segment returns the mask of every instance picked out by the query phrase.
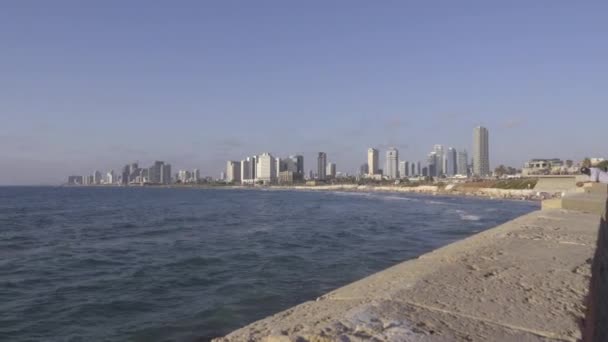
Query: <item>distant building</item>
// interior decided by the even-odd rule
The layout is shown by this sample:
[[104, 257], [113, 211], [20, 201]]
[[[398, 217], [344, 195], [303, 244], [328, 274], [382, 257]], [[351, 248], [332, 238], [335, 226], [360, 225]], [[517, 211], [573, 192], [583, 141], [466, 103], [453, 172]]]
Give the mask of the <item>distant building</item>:
[[83, 176], [78, 176], [74, 175], [68, 177], [68, 182], [66, 182], [70, 185], [83, 185]]
[[241, 183], [244, 184], [249, 184], [253, 183], [255, 179], [253, 175], [254, 174], [252, 165], [253, 163], [252, 158], [248, 157], [240, 162], [241, 170]]
[[408, 167], [408, 163], [405, 161], [400, 161], [399, 164], [399, 171], [398, 173], [400, 178], [404, 178], [408, 176], [409, 172]]
[[115, 180], [114, 171], [112, 170], [106, 174], [106, 177], [105, 184], [114, 184]]
[[169, 164], [164, 164], [161, 170], [161, 183], [165, 185], [171, 184], [172, 180], [171, 173], [171, 165]]
[[283, 172], [279, 172], [279, 175], [278, 180], [279, 184], [290, 184], [294, 182], [294, 172], [292, 171], [281, 171]]
[[446, 154], [445, 159], [446, 160], [445, 167], [446, 165], [445, 174], [448, 176], [453, 176], [458, 173], [457, 172], [457, 152], [453, 147], [449, 147]]
[[359, 174], [362, 176], [367, 175], [369, 172], [368, 164], [366, 163], [365, 163], [360, 166]]
[[130, 169], [130, 165], [125, 165], [122, 170], [121, 179], [121, 184], [124, 185], [128, 185], [129, 183]]
[[276, 182], [277, 178], [276, 160], [271, 154], [267, 153], [263, 153], [262, 155], [257, 156], [256, 181], [260, 181], [267, 184]]
[[295, 172], [300, 174], [303, 178], [305, 172], [304, 171], [304, 160], [303, 156], [299, 155], [294, 155], [296, 156], [291, 156], [289, 157], [295, 165]]
[[559, 171], [566, 171], [567, 167], [562, 159], [556, 158], [549, 159], [533, 159], [525, 163], [522, 172], [522, 176], [537, 175], [556, 173], [559, 173]]
[[435, 163], [435, 172], [436, 174], [432, 176], [439, 176], [444, 174], [443, 161], [444, 163], [444, 149], [443, 145], [439, 144], [435, 144], [433, 148], [433, 152], [434, 152], [436, 156]]
[[468, 176], [468, 157], [467, 152], [468, 151], [465, 150], [457, 152], [457, 174], [460, 175]]
[[320, 180], [325, 180], [326, 178], [327, 158], [327, 156], [325, 152], [319, 152], [318, 154], [318, 158], [317, 179]]
[[192, 180], [194, 183], [198, 183], [200, 179], [200, 173], [199, 169], [194, 169], [192, 173]]
[[368, 174], [370, 175], [374, 175], [379, 174], [378, 169], [379, 171], [379, 154], [378, 150], [373, 148], [369, 148], [368, 151]]
[[473, 174], [482, 177], [490, 175], [489, 150], [489, 134], [487, 128], [479, 126], [475, 127], [473, 137]]
[[416, 164], [417, 163], [413, 162], [411, 164], [411, 171], [410, 175], [413, 176], [417, 176], [418, 174], [416, 170]]
[[385, 172], [386, 176], [390, 179], [399, 179], [399, 154], [397, 148], [392, 147], [387, 150], [386, 155], [386, 165]]
[[416, 175], [419, 176], [422, 174], [422, 170], [421, 166], [422, 166], [420, 161], [418, 161], [416, 165], [417, 171], [416, 170]]
[[94, 173], [94, 184], [98, 185], [101, 184], [102, 180], [102, 176], [101, 172], [96, 170]]
[[428, 167], [427, 170], [427, 174], [424, 176], [436, 177], [440, 175], [438, 165], [441, 164], [441, 160], [437, 152], [433, 151], [428, 155], [427, 162]]
[[227, 162], [226, 173], [226, 182], [233, 183], [240, 183], [241, 181], [241, 166], [239, 161], [229, 161]]
[[219, 180], [221, 181], [225, 181], [226, 177], [225, 173], [223, 170], [221, 173], [220, 171]]
[[329, 162], [331, 163], [327, 163], [326, 172], [326, 176], [329, 178], [336, 178], [336, 165], [337, 164]]

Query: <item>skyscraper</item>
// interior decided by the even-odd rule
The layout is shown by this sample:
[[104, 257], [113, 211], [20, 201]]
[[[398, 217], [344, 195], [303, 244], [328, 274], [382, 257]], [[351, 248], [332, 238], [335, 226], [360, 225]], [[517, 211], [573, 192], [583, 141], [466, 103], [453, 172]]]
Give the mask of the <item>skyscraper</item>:
[[130, 169], [130, 165], [125, 165], [122, 170], [122, 174], [121, 183], [123, 185], [128, 185], [129, 181]]
[[336, 164], [334, 163], [329, 162], [328, 164], [327, 162], [326, 175], [329, 178], [335, 178], [336, 176]]
[[408, 176], [408, 163], [405, 161], [400, 161], [399, 164], [399, 176], [400, 178], [404, 178]]
[[326, 178], [327, 158], [327, 156], [325, 152], [319, 152], [318, 155], [318, 164], [317, 175], [317, 179], [321, 180], [325, 180]]
[[400, 176], [398, 174], [399, 158], [398, 151], [396, 148], [392, 147], [387, 150], [386, 155], [386, 169], [385, 174], [391, 179], [396, 179]]
[[358, 175], [362, 176], [367, 175], [369, 172], [368, 165], [369, 164], [365, 163], [360, 166], [360, 174]]
[[489, 134], [487, 128], [480, 126], [474, 128], [473, 141], [473, 171], [474, 175], [483, 177], [490, 175], [489, 150]]
[[445, 157], [446, 162], [445, 165], [446, 166], [445, 173], [448, 176], [454, 176], [457, 172], [457, 154], [456, 150], [452, 147], [449, 147]]
[[440, 160], [441, 160], [437, 153], [438, 152], [432, 151], [428, 156], [427, 162], [428, 166], [428, 171], [427, 176], [434, 177], [440, 176], [439, 175], [439, 170], [438, 165], [441, 164]]
[[257, 156], [256, 178], [257, 181], [261, 181], [265, 183], [272, 183], [276, 181], [277, 177], [276, 163], [276, 159], [272, 155], [268, 153], [264, 153], [261, 155]]
[[368, 151], [368, 174], [371, 175], [375, 175], [379, 173], [379, 154], [378, 150], [373, 148], [369, 148]]
[[171, 165], [169, 164], [163, 164], [162, 168], [161, 169], [161, 183], [166, 185], [171, 184]]
[[433, 153], [434, 151], [436, 155], [435, 168], [435, 172], [436, 174], [432, 176], [439, 176], [443, 174], [445, 170], [444, 170], [443, 166], [444, 162], [444, 149], [443, 145], [437, 144], [433, 146]]
[[302, 155], [297, 155], [293, 156], [290, 156], [290, 159], [295, 163], [296, 167], [296, 168], [295, 172], [299, 174], [303, 177], [304, 175], [304, 159]]
[[241, 181], [241, 166], [239, 161], [227, 161], [226, 174], [226, 180], [227, 182], [231, 182], [240, 183]]
[[251, 159], [248, 157], [240, 162], [241, 168], [241, 182], [242, 184], [249, 183], [253, 182], [252, 172], [251, 165]]
[[457, 174], [462, 175], [468, 175], [468, 157], [467, 152], [468, 151], [464, 150], [463, 151], [459, 151], [457, 154]]

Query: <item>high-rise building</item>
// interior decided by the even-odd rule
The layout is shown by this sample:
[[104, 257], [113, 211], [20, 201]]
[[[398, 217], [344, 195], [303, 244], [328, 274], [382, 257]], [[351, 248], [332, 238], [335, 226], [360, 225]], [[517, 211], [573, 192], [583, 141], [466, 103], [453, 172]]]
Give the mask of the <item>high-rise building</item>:
[[171, 165], [169, 164], [163, 164], [162, 168], [161, 169], [161, 175], [160, 180], [161, 178], [161, 183], [166, 185], [171, 184]]
[[386, 155], [386, 164], [385, 175], [391, 179], [395, 179], [399, 178], [398, 168], [399, 166], [399, 158], [398, 149], [392, 147], [387, 150]]
[[335, 178], [336, 176], [336, 164], [334, 163], [329, 162], [328, 164], [327, 162], [326, 172], [326, 176], [329, 178]]
[[420, 161], [419, 160], [416, 164], [416, 169], [417, 167], [416, 174], [418, 176], [420, 176], [422, 174], [422, 170], [421, 166], [422, 166]]
[[468, 175], [468, 157], [467, 152], [468, 151], [464, 150], [463, 151], [459, 151], [457, 154], [457, 174], [462, 175]]
[[231, 182], [240, 183], [241, 181], [241, 166], [239, 161], [229, 161], [227, 162], [226, 173], [226, 182], [233, 183]]
[[368, 174], [369, 172], [368, 165], [369, 164], [365, 163], [360, 166], [360, 173], [359, 171], [360, 176], [363, 176]]
[[445, 174], [448, 176], [454, 176], [457, 172], [457, 154], [456, 150], [452, 147], [449, 147], [447, 152], [445, 156], [446, 163], [445, 164], [446, 168], [445, 169]]
[[474, 128], [473, 141], [473, 171], [474, 175], [483, 177], [490, 175], [489, 150], [489, 134], [487, 128], [480, 126]]
[[406, 178], [408, 175], [408, 163], [405, 161], [400, 161], [399, 164], [399, 177], [402, 178]]
[[378, 150], [373, 148], [369, 148], [368, 151], [368, 174], [370, 175], [374, 175], [378, 174], [379, 166], [379, 154]]
[[295, 167], [295, 172], [299, 174], [303, 177], [304, 175], [304, 159], [302, 155], [297, 155], [293, 156], [290, 156], [290, 159], [295, 163], [296, 169]]
[[272, 155], [268, 153], [264, 153], [261, 155], [257, 156], [256, 181], [260, 181], [266, 183], [272, 183], [276, 181], [277, 177], [276, 163], [276, 159]]
[[252, 183], [254, 179], [252, 175], [252, 168], [251, 166], [252, 162], [250, 157], [248, 157], [240, 162], [241, 170], [241, 183], [244, 184], [248, 183]]
[[106, 179], [105, 183], [108, 184], [114, 184], [115, 180], [114, 173], [113, 169], [106, 174]]
[[429, 154], [427, 159], [428, 171], [427, 175], [431, 177], [436, 177], [440, 175], [438, 165], [442, 164], [441, 163], [441, 160], [437, 152], [434, 151]]
[[317, 179], [321, 180], [325, 180], [326, 178], [327, 160], [327, 156], [325, 152], [319, 152], [318, 155]]
[[433, 176], [439, 176], [443, 174], [444, 174], [443, 162], [444, 160], [444, 149], [443, 145], [439, 144], [435, 144], [433, 148], [433, 152], [435, 152], [436, 156], [435, 170], [436, 174]]
[[164, 162], [162, 161], [155, 161], [153, 165], [149, 168], [148, 175], [148, 182], [155, 184], [162, 184], [163, 180], [163, 172]]
[[192, 173], [192, 180], [194, 183], [198, 183], [200, 179], [200, 173], [199, 169], [194, 169]]
[[94, 184], [98, 185], [101, 184], [102, 180], [102, 175], [100, 171], [95, 171], [94, 174]]
[[122, 170], [122, 172], [121, 176], [122, 176], [121, 180], [121, 184], [124, 185], [128, 185], [129, 181], [130, 169], [130, 165], [125, 165]]

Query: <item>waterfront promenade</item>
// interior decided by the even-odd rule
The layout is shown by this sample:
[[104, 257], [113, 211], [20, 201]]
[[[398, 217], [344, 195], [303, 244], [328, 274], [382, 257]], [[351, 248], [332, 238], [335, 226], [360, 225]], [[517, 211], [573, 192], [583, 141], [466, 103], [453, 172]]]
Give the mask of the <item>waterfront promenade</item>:
[[537, 211], [380, 272], [348, 285], [320, 297], [249, 325], [215, 341], [300, 341], [523, 341], [604, 341], [607, 315], [605, 293], [608, 288], [608, 277], [604, 274], [607, 261], [606, 253], [606, 186], [599, 185], [543, 205], [543, 211]]

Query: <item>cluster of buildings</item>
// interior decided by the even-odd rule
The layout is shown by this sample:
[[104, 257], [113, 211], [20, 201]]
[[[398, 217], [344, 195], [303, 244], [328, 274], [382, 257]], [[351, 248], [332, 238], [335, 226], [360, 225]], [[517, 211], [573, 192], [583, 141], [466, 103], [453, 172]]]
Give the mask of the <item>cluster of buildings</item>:
[[[133, 163], [125, 165], [120, 173], [115, 173], [114, 170], [109, 171], [104, 175], [99, 171], [95, 171], [92, 175], [86, 176], [68, 176], [68, 185], [132, 185], [155, 184], [164, 185], [172, 183], [171, 169], [171, 165], [162, 161], [155, 161], [153, 165], [147, 168], [140, 168], [137, 163]], [[198, 177], [198, 170], [194, 170], [195, 177]], [[189, 179], [193, 177], [191, 175]]]
[[389, 148], [386, 152], [385, 168], [380, 170], [379, 163], [379, 151], [374, 148], [368, 148], [367, 163], [362, 165], [360, 169], [361, 176], [373, 179], [396, 179], [416, 177], [461, 177], [465, 178], [470, 176], [485, 177], [491, 175], [489, 159], [489, 137], [488, 130], [484, 127], [479, 126], [474, 129], [473, 140], [473, 155], [472, 162], [469, 162], [467, 150], [458, 151], [452, 147], [445, 149], [443, 145], [437, 144], [429, 154], [426, 162], [402, 161], [399, 160], [399, 151], [395, 148]]
[[[416, 177], [456, 177], [465, 178], [471, 176], [482, 177], [491, 176], [489, 157], [489, 137], [487, 128], [479, 126], [474, 129], [473, 140], [473, 154], [471, 163], [466, 150], [457, 151], [453, 146], [447, 148], [439, 144], [435, 145], [424, 162], [400, 160], [399, 151], [395, 148], [389, 148], [386, 152], [385, 167], [380, 169], [379, 150], [370, 147], [367, 152], [367, 163], [363, 164], [359, 171], [359, 177], [378, 180], [387, 179], [392, 180]], [[316, 172], [310, 170], [307, 176], [304, 170], [304, 156], [295, 154], [285, 158], [276, 157], [266, 152], [261, 154], [248, 157], [239, 161], [227, 161], [226, 170], [220, 175], [220, 180], [229, 183], [248, 185], [257, 184], [288, 184], [312, 180], [324, 182], [340, 176], [336, 169], [336, 164], [328, 161], [327, 153], [318, 151]], [[181, 170], [172, 178], [171, 165], [162, 161], [155, 161], [151, 167], [140, 168], [137, 163], [126, 164], [118, 175], [112, 170], [103, 175], [99, 170], [88, 176], [68, 176], [68, 185], [139, 185], [150, 184], [165, 185], [173, 183], [196, 184], [201, 180], [199, 170]], [[531, 169], [558, 164], [555, 160], [543, 161], [532, 161], [529, 165]]]
[[[221, 180], [231, 183], [246, 184], [261, 184], [292, 183], [305, 180], [304, 169], [304, 158], [300, 155], [293, 155], [286, 158], [277, 158], [266, 152], [259, 155], [255, 155], [239, 161], [227, 161], [226, 172], [220, 176]], [[325, 153], [319, 153], [319, 158], [327, 159]], [[322, 177], [325, 177], [326, 171], [324, 167]], [[335, 163], [333, 169], [335, 173]]]

